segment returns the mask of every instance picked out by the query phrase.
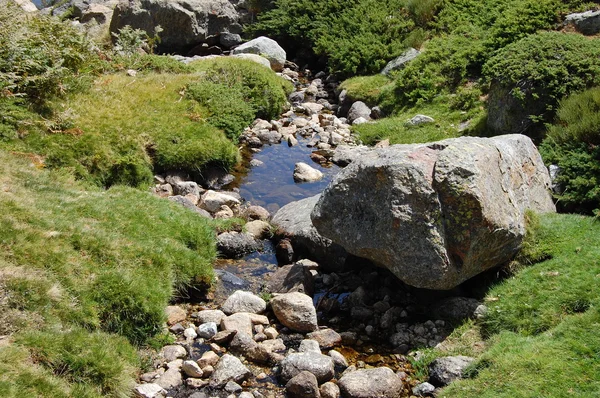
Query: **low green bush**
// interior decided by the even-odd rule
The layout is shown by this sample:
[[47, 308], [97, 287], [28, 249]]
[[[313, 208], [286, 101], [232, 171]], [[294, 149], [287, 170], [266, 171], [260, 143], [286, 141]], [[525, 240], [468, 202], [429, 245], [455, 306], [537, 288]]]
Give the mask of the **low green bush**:
[[[261, 14], [258, 23], [249, 28], [255, 34], [264, 33], [278, 38], [284, 43], [290, 43], [292, 49], [307, 48], [317, 56], [323, 56], [327, 58], [330, 70], [346, 77], [358, 74], [371, 74], [379, 72], [387, 62], [400, 54], [406, 47], [405, 40], [416, 26], [405, 6], [406, 0], [355, 0], [348, 2], [333, 0], [316, 1], [304, 0], [275, 0], [273, 9]], [[424, 18], [431, 13], [432, 6], [419, 9], [413, 7], [415, 13]]]
[[287, 96], [293, 89], [292, 84], [278, 76], [269, 69], [257, 63], [247, 60], [232, 58], [218, 58], [218, 59], [196, 62], [191, 65], [201, 75], [199, 79], [188, 85], [187, 90], [188, 97], [196, 101], [208, 109], [208, 120], [211, 124], [223, 129], [229, 138], [235, 141], [240, 135], [245, 127], [249, 126], [256, 117], [269, 120], [279, 117], [287, 102]]
[[484, 65], [483, 72], [487, 79], [497, 83], [504, 87], [512, 88], [512, 95], [518, 99], [524, 99], [527, 95], [536, 100], [543, 100], [546, 105], [547, 113], [543, 116], [551, 117], [559, 100], [570, 93], [587, 88], [600, 82], [600, 42], [596, 39], [590, 39], [580, 35], [555, 32], [544, 32], [529, 36], [502, 49]]
[[561, 101], [557, 111], [555, 123], [549, 126], [547, 133], [547, 138], [561, 144], [580, 142], [593, 145], [600, 145], [600, 88], [593, 88], [583, 92], [574, 94]]
[[394, 87], [393, 80], [382, 74], [377, 74], [370, 76], [359, 76], [350, 78], [342, 82], [339, 88], [341, 90], [346, 90], [348, 97], [355, 101], [362, 101], [370, 106], [374, 106], [379, 104], [389, 96]]

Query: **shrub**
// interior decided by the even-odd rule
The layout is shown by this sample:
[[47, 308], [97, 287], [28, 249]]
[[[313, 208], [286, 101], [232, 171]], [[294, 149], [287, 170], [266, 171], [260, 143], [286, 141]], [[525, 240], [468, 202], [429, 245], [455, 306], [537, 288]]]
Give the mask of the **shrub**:
[[560, 144], [575, 142], [580, 142], [593, 145], [600, 145], [600, 88], [592, 88], [581, 93], [577, 93], [570, 96], [560, 102], [558, 109], [555, 123], [549, 127], [547, 134], [548, 139], [552, 140]]
[[250, 28], [254, 32], [266, 33], [290, 44], [290, 49], [294, 50], [298, 47], [308, 48], [317, 56], [323, 56], [327, 58], [330, 70], [346, 77], [356, 74], [370, 74], [379, 72], [387, 62], [400, 54], [405, 48], [404, 40], [415, 26], [405, 6], [405, 0], [354, 0], [346, 3], [336, 0], [328, 0], [316, 2], [308, 0], [297, 1], [285, 0], [277, 0], [273, 9], [261, 15], [258, 24]]
[[269, 69], [252, 61], [232, 58], [221, 58], [196, 63], [192, 66], [202, 74], [199, 80], [187, 86], [187, 93], [189, 97], [208, 109], [209, 115], [207, 120], [213, 125], [224, 130], [230, 139], [237, 140], [244, 128], [250, 125], [256, 117], [270, 120], [279, 116], [287, 102], [287, 95], [292, 91], [292, 85], [278, 76]]
[[519, 100], [529, 96], [536, 100], [544, 101], [548, 110], [553, 110], [560, 99], [567, 94], [590, 86], [600, 82], [600, 42], [580, 35], [555, 32], [544, 32], [527, 37], [502, 49], [484, 65], [483, 72], [487, 79], [494, 81], [502, 86], [512, 88], [512, 95]]
[[84, 78], [100, 61], [90, 42], [70, 24], [61, 22], [54, 18], [39, 15], [27, 16], [11, 1], [0, 0], [0, 94], [4, 95], [8, 94], [25, 96], [32, 102], [41, 103], [52, 96], [59, 95], [85, 87], [91, 82]]

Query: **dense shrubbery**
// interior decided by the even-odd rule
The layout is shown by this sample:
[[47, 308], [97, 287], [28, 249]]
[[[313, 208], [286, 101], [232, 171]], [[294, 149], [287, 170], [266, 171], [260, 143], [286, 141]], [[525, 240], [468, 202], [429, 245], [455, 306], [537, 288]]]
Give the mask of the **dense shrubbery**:
[[39, 103], [52, 96], [64, 94], [89, 85], [90, 79], [85, 78], [90, 71], [100, 67], [101, 60], [93, 49], [92, 44], [71, 25], [50, 17], [38, 16], [26, 16], [12, 1], [0, 0], [0, 27], [0, 94], [4, 96], [10, 95], [25, 96], [32, 102]]
[[568, 97], [560, 103], [555, 124], [549, 127], [548, 134], [541, 146], [540, 150], [547, 164], [555, 164], [560, 168], [555, 182], [559, 193], [556, 195], [559, 207], [563, 210], [597, 214], [600, 210], [600, 149], [598, 145], [600, 141], [600, 88], [595, 88]]
[[513, 88], [511, 93], [517, 98], [523, 98], [527, 95], [531, 95], [535, 99], [543, 99], [548, 109], [552, 109], [563, 96], [572, 92], [584, 89], [600, 82], [600, 41], [575, 34], [568, 34], [556, 32], [545, 32], [529, 36], [505, 47], [501, 50], [485, 64], [483, 71], [487, 78], [505, 87]]
[[[261, 15], [258, 24], [252, 27], [253, 32], [263, 32], [293, 43], [292, 48], [308, 46], [317, 56], [326, 56], [331, 71], [347, 76], [380, 72], [387, 62], [397, 56], [409, 45], [420, 45], [414, 41], [423, 35], [410, 35], [416, 26], [406, 5], [407, 0], [356, 0], [350, 1], [328, 0], [319, 1], [305, 0], [276, 0], [274, 9]], [[427, 6], [411, 1], [414, 15], [423, 20], [429, 19], [437, 1], [428, 1]]]
[[228, 137], [236, 141], [245, 127], [249, 126], [257, 116], [268, 120], [276, 118], [282, 111], [287, 101], [287, 96], [292, 89], [292, 85], [274, 74], [270, 69], [251, 61], [232, 58], [230, 59], [219, 59], [199, 62], [193, 66], [202, 74], [201, 78], [187, 87], [188, 96], [197, 101], [208, 109], [209, 115], [207, 120], [213, 125], [224, 130]]

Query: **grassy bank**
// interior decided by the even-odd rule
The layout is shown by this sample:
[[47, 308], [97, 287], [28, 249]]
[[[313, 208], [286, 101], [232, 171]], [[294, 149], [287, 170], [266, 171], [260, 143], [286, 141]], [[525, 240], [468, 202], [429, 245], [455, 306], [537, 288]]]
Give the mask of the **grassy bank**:
[[426, 365], [433, 357], [458, 354], [476, 356], [478, 362], [468, 370], [468, 378], [454, 383], [440, 392], [441, 397], [548, 397], [595, 396], [600, 392], [600, 342], [597, 337], [597, 329], [600, 324], [598, 276], [600, 272], [600, 224], [593, 218], [582, 215], [542, 215], [531, 252], [552, 258], [525, 267], [510, 278], [492, 287], [485, 297], [488, 313], [481, 323], [476, 324], [471, 321], [456, 329], [452, 336], [437, 349], [427, 351], [421, 363]]
[[5, 337], [0, 350], [3, 371], [0, 377], [0, 395], [9, 397], [31, 392], [28, 396], [128, 396], [135, 371], [141, 364], [133, 346], [148, 343], [161, 333], [165, 306], [178, 291], [190, 285], [210, 283], [212, 276], [211, 263], [215, 256], [214, 224], [173, 203], [131, 188], [116, 187], [106, 191], [76, 182], [69, 173], [40, 170], [31, 162], [31, 158], [0, 151], [0, 246], [0, 299], [1, 335]]

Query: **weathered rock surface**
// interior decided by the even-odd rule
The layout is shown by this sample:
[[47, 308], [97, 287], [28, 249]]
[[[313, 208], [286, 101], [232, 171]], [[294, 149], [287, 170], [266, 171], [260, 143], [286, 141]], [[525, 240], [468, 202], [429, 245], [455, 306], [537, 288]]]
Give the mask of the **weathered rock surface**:
[[294, 263], [278, 268], [271, 276], [267, 286], [270, 292], [275, 293], [279, 293], [300, 292], [312, 296], [314, 292], [314, 281], [309, 268], [298, 263]]
[[555, 208], [549, 192], [550, 178], [539, 153], [530, 139], [522, 135], [507, 135], [490, 138], [465, 137], [426, 144], [396, 145], [370, 151], [355, 160], [337, 175], [321, 196], [312, 213], [312, 220], [318, 232], [344, 247], [350, 253], [370, 260], [389, 269], [402, 281], [416, 287], [434, 289], [450, 289], [486, 270], [503, 264], [512, 259], [520, 247], [525, 232], [524, 215], [527, 208], [539, 212], [553, 212]]
[[217, 248], [222, 255], [228, 258], [237, 258], [249, 253], [259, 250], [261, 246], [259, 242], [255, 238], [249, 234], [232, 231], [233, 232], [227, 232], [220, 234], [217, 238]]
[[[547, 112], [548, 96], [542, 89], [534, 90], [533, 86], [529, 81], [519, 87], [524, 95], [524, 99], [516, 98], [513, 94], [514, 86], [508, 86], [497, 81], [492, 81], [490, 88], [488, 102], [488, 110], [487, 127], [492, 131], [498, 134], [521, 134], [526, 132], [535, 125], [531, 117], [543, 115]], [[538, 92], [534, 96], [534, 91]]]
[[273, 311], [278, 320], [285, 326], [293, 330], [301, 332], [309, 332], [317, 330], [317, 314], [311, 297], [299, 292], [293, 292], [275, 296], [270, 302]]
[[263, 313], [266, 309], [266, 302], [261, 298], [255, 295], [251, 292], [243, 291], [240, 290], [235, 292], [230, 296], [227, 299], [222, 306], [223, 313], [232, 314], [240, 312], [257, 313]]
[[314, 340], [318, 342], [320, 349], [328, 349], [340, 345], [342, 341], [341, 336], [337, 332], [332, 329], [326, 328], [327, 329], [322, 329], [308, 334], [307, 337]]
[[287, 382], [286, 387], [286, 393], [289, 398], [320, 398], [320, 393], [318, 384], [317, 379], [313, 374], [307, 371], [302, 371]]
[[420, 55], [420, 51], [413, 48], [410, 48], [393, 60], [388, 63], [380, 73], [388, 76], [394, 71], [400, 70], [404, 68], [408, 63], [414, 59], [419, 55]]
[[453, 356], [451, 357], [444, 357], [435, 359], [429, 366], [430, 383], [436, 386], [441, 387], [445, 386], [458, 379], [462, 378], [464, 370], [476, 359], [464, 356]]
[[334, 367], [333, 362], [330, 357], [314, 352], [304, 352], [300, 353], [294, 353], [287, 356], [281, 363], [281, 377], [285, 383], [298, 374], [303, 371], [307, 371], [315, 375], [319, 383], [323, 383], [332, 379], [334, 375]]
[[277, 42], [267, 37], [262, 36], [236, 47], [232, 52], [233, 55], [247, 53], [259, 55], [269, 60], [271, 68], [275, 71], [279, 72], [283, 70], [286, 58], [286, 53]]
[[390, 369], [382, 366], [381, 368], [363, 369], [345, 373], [340, 379], [338, 383], [343, 396], [350, 398], [396, 398], [401, 396], [403, 384], [403, 380]]
[[565, 25], [570, 25], [574, 26], [577, 31], [586, 35], [594, 35], [600, 32], [600, 11], [590, 11], [592, 10], [581, 13], [576, 13], [570, 14], [565, 17]]
[[200, 206], [208, 211], [212, 213], [216, 212], [220, 210], [221, 206], [225, 205], [231, 207], [239, 206], [240, 202], [236, 197], [221, 192], [217, 192], [212, 190], [208, 190], [202, 195], [201, 200]]
[[327, 270], [339, 270], [343, 268], [347, 255], [346, 250], [319, 234], [313, 225], [310, 215], [315, 205], [319, 199], [319, 195], [290, 203], [281, 208], [273, 217], [272, 223], [281, 229], [286, 235], [290, 236], [291, 241], [296, 255], [305, 256], [319, 262]]
[[239, 22], [239, 16], [232, 4], [227, 0], [175, 0], [171, 1], [151, 0], [134, 0], [130, 1], [122, 0], [115, 9], [110, 26], [110, 31], [115, 33], [127, 25], [135, 29], [142, 29], [151, 37], [155, 35], [154, 28], [159, 25], [164, 29], [160, 34], [161, 41], [157, 46], [157, 52], [176, 53], [185, 53], [199, 43], [206, 42], [210, 36], [215, 36], [222, 32], [241, 33], [242, 28]]
[[146, 398], [161, 398], [165, 397], [167, 392], [162, 387], [157, 384], [153, 383], [149, 383], [145, 384], [140, 384], [135, 387], [134, 391], [135, 397]]
[[370, 120], [371, 109], [362, 101], [357, 101], [353, 103], [348, 112], [348, 120], [351, 124], [356, 120], [362, 117], [366, 120]]
[[336, 383], [330, 382], [328, 382], [323, 384], [320, 388], [320, 390], [321, 398], [339, 398], [341, 393], [339, 388]]
[[300, 162], [295, 164], [293, 175], [294, 181], [299, 182], [308, 182], [317, 181], [323, 178], [323, 173], [316, 169], [303, 162]]
[[219, 387], [224, 386], [227, 382], [232, 381], [239, 383], [249, 377], [251, 373], [242, 363], [238, 358], [229, 354], [224, 354], [218, 362], [210, 379], [210, 385], [214, 387]]

